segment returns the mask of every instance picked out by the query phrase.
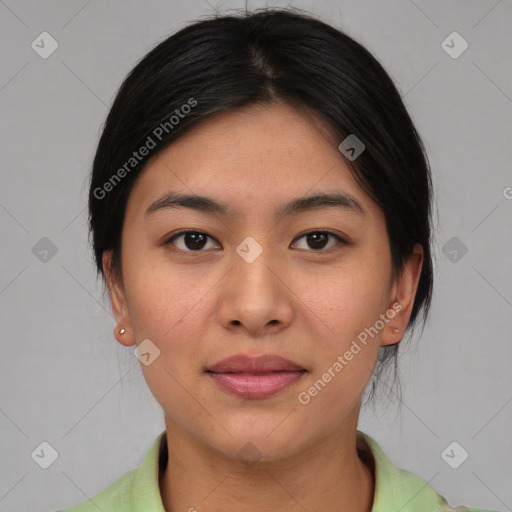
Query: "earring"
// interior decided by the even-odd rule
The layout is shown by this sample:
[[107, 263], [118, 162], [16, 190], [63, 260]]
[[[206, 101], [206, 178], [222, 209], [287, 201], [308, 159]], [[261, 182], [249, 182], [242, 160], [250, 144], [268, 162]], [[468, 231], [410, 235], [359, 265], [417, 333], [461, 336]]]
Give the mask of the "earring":
[[122, 327], [119, 331], [120, 336], [121, 335], [125, 333], [125, 329], [123, 328]]
[[397, 328], [392, 328], [393, 332], [396, 334], [400, 332], [401, 331]]

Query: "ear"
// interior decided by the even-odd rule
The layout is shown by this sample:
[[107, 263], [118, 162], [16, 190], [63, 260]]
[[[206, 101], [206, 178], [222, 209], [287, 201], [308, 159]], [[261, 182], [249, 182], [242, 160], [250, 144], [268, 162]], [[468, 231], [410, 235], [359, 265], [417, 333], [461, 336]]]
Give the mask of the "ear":
[[[395, 314], [389, 322], [383, 332], [381, 339], [381, 345], [392, 345], [400, 342], [408, 325], [412, 311], [422, 269], [424, 256], [423, 248], [420, 244], [416, 244], [413, 248], [412, 252], [405, 263], [401, 275], [395, 279], [391, 290], [390, 301], [387, 312], [395, 311]], [[389, 313], [386, 315], [391, 318]]]
[[[102, 260], [103, 268], [110, 296], [112, 311], [116, 320], [116, 325], [114, 329], [114, 335], [118, 342], [125, 346], [131, 346], [136, 343], [132, 327], [123, 284], [121, 279], [116, 277], [112, 269], [112, 250], [103, 251]], [[124, 329], [124, 333], [121, 335], [121, 329]]]

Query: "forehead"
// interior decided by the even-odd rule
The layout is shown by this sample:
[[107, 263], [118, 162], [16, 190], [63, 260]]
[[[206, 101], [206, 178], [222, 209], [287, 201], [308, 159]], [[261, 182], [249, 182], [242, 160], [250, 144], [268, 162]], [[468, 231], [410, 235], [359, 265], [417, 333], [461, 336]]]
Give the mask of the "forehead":
[[376, 207], [359, 186], [338, 149], [339, 143], [323, 122], [317, 117], [309, 113], [299, 111], [285, 103], [254, 105], [241, 109], [214, 115], [192, 129], [147, 162], [146, 167], [136, 181], [128, 202], [127, 213], [143, 214], [150, 204], [169, 192], [212, 197], [230, 206], [230, 210], [240, 216], [268, 210], [274, 212], [276, 208], [289, 200], [319, 192], [341, 192], [353, 197], [370, 211]]

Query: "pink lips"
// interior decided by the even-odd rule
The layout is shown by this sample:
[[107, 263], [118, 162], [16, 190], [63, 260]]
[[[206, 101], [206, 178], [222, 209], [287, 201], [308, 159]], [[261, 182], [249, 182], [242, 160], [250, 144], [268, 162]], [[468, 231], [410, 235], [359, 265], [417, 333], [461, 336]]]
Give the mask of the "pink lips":
[[264, 355], [255, 358], [243, 355], [236, 355], [225, 359], [206, 369], [207, 375], [213, 379], [223, 390], [245, 398], [255, 399], [268, 397], [290, 386], [299, 380], [306, 371], [304, 368], [288, 360], [276, 355]]

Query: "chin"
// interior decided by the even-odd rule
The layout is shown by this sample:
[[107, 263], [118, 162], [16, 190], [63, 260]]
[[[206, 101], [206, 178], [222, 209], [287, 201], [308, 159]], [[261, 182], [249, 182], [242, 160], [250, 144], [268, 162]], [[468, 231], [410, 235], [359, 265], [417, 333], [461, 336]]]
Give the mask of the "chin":
[[308, 442], [304, 439], [300, 439], [297, 432], [291, 432], [280, 423], [283, 418], [281, 417], [276, 421], [250, 428], [226, 428], [231, 435], [222, 430], [221, 438], [212, 438], [204, 439], [210, 448], [231, 459], [237, 459], [249, 465], [259, 462], [271, 462], [287, 458], [298, 452]]

